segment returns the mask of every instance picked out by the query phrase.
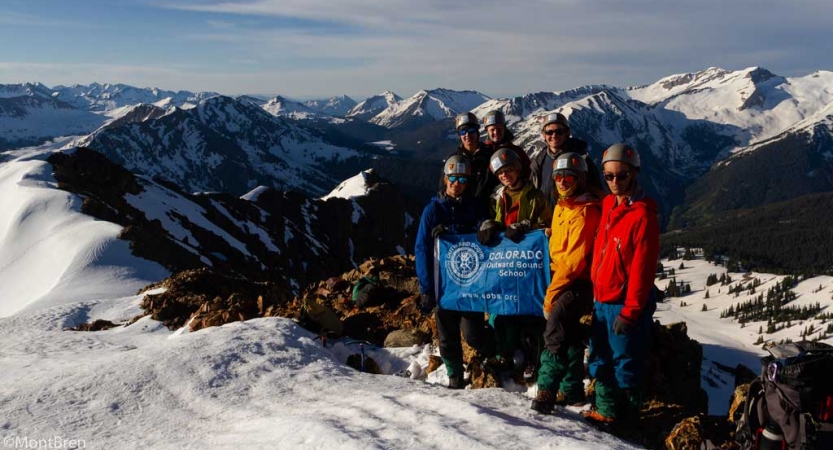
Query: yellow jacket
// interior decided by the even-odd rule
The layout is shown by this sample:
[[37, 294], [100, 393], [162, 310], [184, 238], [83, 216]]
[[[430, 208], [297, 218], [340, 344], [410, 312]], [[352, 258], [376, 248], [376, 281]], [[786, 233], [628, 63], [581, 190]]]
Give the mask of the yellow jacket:
[[559, 200], [554, 210], [552, 220], [552, 232], [549, 243], [552, 277], [551, 283], [547, 290], [544, 305], [545, 314], [549, 313], [555, 302], [569, 287], [572, 282], [578, 279], [591, 280], [590, 271], [595, 237], [601, 218], [601, 209], [599, 199], [587, 193], [576, 197]]

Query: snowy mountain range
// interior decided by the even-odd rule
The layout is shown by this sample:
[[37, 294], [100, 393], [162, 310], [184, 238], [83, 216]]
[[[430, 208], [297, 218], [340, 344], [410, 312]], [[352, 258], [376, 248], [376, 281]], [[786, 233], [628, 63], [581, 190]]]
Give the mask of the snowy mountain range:
[[345, 116], [357, 105], [356, 101], [345, 95], [337, 96], [322, 100], [311, 100], [303, 102], [305, 106], [315, 111], [332, 116]]
[[360, 120], [369, 120], [378, 114], [402, 100], [398, 95], [390, 91], [384, 91], [386, 92], [370, 97], [359, 103], [348, 112], [346, 116], [352, 118]]
[[370, 122], [387, 128], [404, 127], [414, 127], [429, 122], [451, 118], [459, 114], [473, 109], [490, 98], [486, 95], [473, 91], [456, 91], [445, 89], [421, 90], [409, 98], [398, 102], [390, 106], [370, 119]]
[[265, 185], [281, 190], [295, 189], [312, 194], [322, 194], [339, 182], [330, 176], [326, 166], [360, 155], [357, 151], [330, 144], [323, 139], [318, 132], [299, 123], [274, 116], [254, 104], [223, 96], [216, 96], [203, 101], [195, 107], [187, 110], [177, 109], [167, 114], [140, 122], [127, 123], [117, 127], [104, 127], [74, 144], [95, 149], [131, 171], [151, 177], [158, 176], [173, 182], [187, 191], [217, 191], [240, 195], [260, 185]]
[[[331, 172], [362, 152], [330, 142], [327, 134], [291, 117], [277, 117], [249, 99], [135, 90], [118, 84], [56, 89], [33, 83], [0, 86], [0, 140], [10, 147], [28, 141], [54, 140], [37, 147], [4, 151], [0, 160], [0, 338], [0, 402], [3, 406], [3, 437], [82, 439], [92, 448], [308, 447], [545, 448], [622, 449], [635, 447], [586, 425], [570, 407], [544, 417], [529, 410], [529, 395], [494, 389], [446, 391], [441, 370], [419, 379], [364, 374], [345, 367], [347, 356], [359, 352], [360, 344], [343, 340], [326, 347], [289, 319], [257, 319], [189, 333], [187, 327], [171, 332], [138, 307], [147, 294], [136, 291], [179, 270], [203, 266], [227, 273], [273, 280], [295, 295], [309, 282], [340, 273], [373, 256], [409, 253], [418, 210], [392, 185], [366, 170], [341, 183]], [[353, 121], [368, 120], [399, 136], [418, 136], [423, 127], [444, 127], [458, 111], [504, 109], [519, 142], [530, 149], [540, 133], [539, 116], [554, 110], [568, 114], [576, 135], [589, 141], [594, 158], [609, 143], [625, 139], [643, 150], [647, 184], [670, 205], [689, 187], [689, 214], [705, 217], [717, 208], [741, 207], [816, 190], [833, 190], [833, 105], [833, 75], [828, 71], [790, 79], [756, 68], [733, 72], [711, 68], [699, 73], [676, 75], [642, 87], [591, 86], [558, 93], [540, 93], [502, 100], [467, 91], [427, 90], [403, 101], [391, 93], [353, 107]], [[814, 316], [765, 332], [766, 321], [742, 323], [722, 312], [786, 281], [785, 276], [731, 271], [698, 258], [662, 262], [690, 292], [661, 304], [656, 317], [664, 323], [686, 321], [690, 335], [703, 345], [702, 385], [709, 393], [710, 413], [724, 413], [734, 380], [726, 368], [741, 362], [757, 370], [758, 342], [810, 336], [831, 343], [822, 319]], [[427, 367], [431, 347], [365, 350], [391, 374]], [[833, 278], [825, 275], [793, 283], [794, 306], [831, 305]], [[64, 329], [103, 318], [125, 325], [111, 330], [82, 333]], [[727, 274], [734, 280], [722, 286], [708, 285], [710, 274]], [[274, 99], [278, 115], [288, 103]], [[657, 280], [661, 289], [672, 281]]]
[[[6, 213], [0, 219], [0, 279], [5, 293], [0, 303], [0, 317], [86, 298], [92, 299], [131, 294], [142, 287], [178, 271], [205, 267], [254, 279], [270, 280], [291, 295], [310, 282], [349, 270], [371, 256], [411, 253], [419, 207], [403, 198], [397, 188], [369, 171], [358, 174], [319, 200], [296, 192], [282, 192], [262, 185], [240, 197], [222, 193], [189, 194], [171, 183], [133, 174], [94, 151], [82, 147], [56, 152], [57, 144], [8, 153], [12, 159], [0, 164], [0, 204]], [[29, 264], [39, 264], [40, 270], [28, 271]]]

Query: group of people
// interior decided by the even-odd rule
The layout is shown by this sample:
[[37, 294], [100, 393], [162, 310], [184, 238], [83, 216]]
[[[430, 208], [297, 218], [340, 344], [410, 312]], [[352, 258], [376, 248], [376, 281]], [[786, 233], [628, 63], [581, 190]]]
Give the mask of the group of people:
[[[465, 388], [461, 335], [490, 370], [501, 371], [515, 368], [520, 337], [532, 334], [542, 343], [537, 353], [524, 355], [529, 367], [537, 367], [537, 394], [530, 407], [542, 413], [551, 413], [556, 405], [585, 405], [584, 384], [586, 336], [581, 332], [580, 318], [592, 312], [589, 359], [590, 374], [595, 380], [595, 404], [581, 414], [590, 421], [606, 424], [631, 422], [639, 417], [646, 354], [655, 302], [653, 283], [659, 248], [659, 229], [656, 202], [645, 196], [636, 178], [641, 168], [639, 152], [627, 144], [615, 144], [604, 151], [601, 161], [605, 190], [585, 142], [571, 136], [570, 123], [562, 113], [550, 113], [542, 118], [541, 135], [546, 147], [530, 158], [522, 148], [512, 143], [514, 138], [501, 111], [490, 111], [481, 119], [489, 140], [480, 142], [481, 122], [473, 113], [462, 113], [454, 119], [460, 147], [444, 161], [440, 190], [423, 211], [415, 246], [417, 271], [420, 287], [420, 309], [435, 314], [441, 354], [452, 390]], [[551, 283], [545, 292], [543, 317], [490, 315], [487, 323], [484, 313], [452, 310], [436, 306], [433, 242], [445, 233], [460, 234], [474, 233], [481, 245], [491, 245], [501, 236], [517, 243], [524, 239], [526, 232], [542, 228], [549, 237]], [[535, 379], [528, 368], [523, 376]]]

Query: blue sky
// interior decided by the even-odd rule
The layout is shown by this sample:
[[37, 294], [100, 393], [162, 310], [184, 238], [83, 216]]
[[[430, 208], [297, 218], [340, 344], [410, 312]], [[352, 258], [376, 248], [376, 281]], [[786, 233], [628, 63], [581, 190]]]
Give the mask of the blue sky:
[[389, 89], [406, 98], [422, 88], [475, 89], [493, 97], [559, 90], [599, 83], [621, 86], [650, 83], [670, 74], [698, 71], [714, 65], [733, 70], [759, 65], [783, 76], [805, 75], [817, 70], [833, 70], [828, 48], [833, 38], [833, 3], [828, 0], [566, 0], [450, 2], [446, 0], [108, 0], [1, 0], [0, 9], [0, 83], [39, 81], [48, 85], [103, 82], [176, 90], [215, 91], [225, 94], [279, 94], [301, 99], [346, 94], [358, 99]]

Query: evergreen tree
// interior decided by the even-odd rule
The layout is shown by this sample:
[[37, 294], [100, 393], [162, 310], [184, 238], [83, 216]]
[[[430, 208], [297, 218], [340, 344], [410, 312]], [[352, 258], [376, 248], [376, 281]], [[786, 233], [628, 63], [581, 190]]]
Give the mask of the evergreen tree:
[[707, 307], [708, 306], [704, 303], [701, 309], [701, 311], [708, 311]]

